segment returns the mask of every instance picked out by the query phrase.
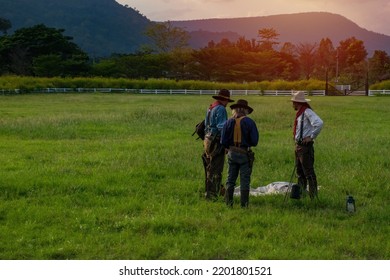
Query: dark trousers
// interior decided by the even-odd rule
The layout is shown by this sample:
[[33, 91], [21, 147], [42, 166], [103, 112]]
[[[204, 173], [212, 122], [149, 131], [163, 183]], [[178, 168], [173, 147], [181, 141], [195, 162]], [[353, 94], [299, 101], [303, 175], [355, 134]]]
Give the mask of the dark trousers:
[[226, 202], [227, 206], [233, 206], [233, 195], [237, 180], [240, 175], [240, 185], [241, 203], [241, 207], [248, 207], [249, 201], [250, 184], [251, 178], [252, 168], [249, 161], [248, 154], [244, 153], [240, 153], [229, 151], [228, 156], [228, 176], [226, 184], [227, 191]]
[[219, 150], [211, 155], [205, 152], [202, 156], [204, 162], [206, 174], [205, 186], [206, 192], [206, 199], [215, 199], [217, 198], [221, 188], [223, 168], [224, 168], [225, 152], [222, 146]]
[[295, 150], [295, 160], [296, 168], [298, 179], [298, 183], [305, 191], [308, 182], [309, 184], [309, 193], [311, 198], [317, 195], [317, 181], [316, 174], [314, 168], [314, 144], [315, 143], [311, 142], [305, 145], [296, 145]]
[[226, 184], [227, 189], [233, 188], [234, 190], [239, 174], [240, 176], [240, 190], [250, 190], [250, 183], [252, 170], [249, 164], [248, 154], [237, 153], [229, 151], [228, 156], [228, 176]]

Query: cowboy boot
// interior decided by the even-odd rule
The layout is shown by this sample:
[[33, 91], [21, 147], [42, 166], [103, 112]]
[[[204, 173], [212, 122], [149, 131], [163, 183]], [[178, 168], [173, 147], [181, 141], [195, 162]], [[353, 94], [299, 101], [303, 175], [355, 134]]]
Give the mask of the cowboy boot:
[[215, 191], [214, 190], [214, 185], [212, 181], [208, 179], [207, 181], [206, 179], [206, 194], [205, 196], [206, 200], [213, 200]]
[[233, 198], [234, 194], [234, 187], [228, 187], [225, 193], [225, 197], [226, 205], [229, 207], [233, 207], [234, 202]]
[[241, 204], [241, 208], [247, 208], [249, 204], [249, 190], [241, 190], [240, 193]]
[[224, 197], [226, 193], [226, 187], [225, 189], [224, 185], [221, 184], [220, 188], [219, 193], [220, 196]]
[[215, 200], [214, 201], [218, 200], [219, 192], [220, 194], [220, 189], [222, 185], [221, 184], [222, 179], [220, 175], [215, 175], [212, 177], [212, 181], [210, 187], [210, 196], [211, 200]]
[[305, 197], [307, 193], [307, 181], [305, 177], [301, 176], [299, 177], [298, 178], [298, 184], [300, 187], [300, 191], [301, 197]]
[[318, 197], [318, 194], [317, 181], [315, 176], [310, 176], [308, 177], [309, 187], [309, 195], [311, 199], [315, 199], [313, 198]]

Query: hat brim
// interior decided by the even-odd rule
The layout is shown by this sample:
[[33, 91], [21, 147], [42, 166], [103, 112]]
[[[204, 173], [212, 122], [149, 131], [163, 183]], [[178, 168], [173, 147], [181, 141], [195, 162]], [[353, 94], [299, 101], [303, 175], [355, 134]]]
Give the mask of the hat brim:
[[310, 99], [298, 100], [297, 100], [293, 98], [291, 98], [292, 103], [293, 102], [302, 103], [306, 103], [312, 101]]
[[253, 108], [252, 108], [249, 106], [247, 106], [239, 104], [234, 104], [229, 107], [232, 109], [239, 108], [243, 108], [248, 110], [248, 114], [252, 113], [253, 112]]
[[224, 101], [233, 102], [235, 101], [229, 98], [218, 95], [216, 95], [211, 97], [215, 98], [213, 99]]

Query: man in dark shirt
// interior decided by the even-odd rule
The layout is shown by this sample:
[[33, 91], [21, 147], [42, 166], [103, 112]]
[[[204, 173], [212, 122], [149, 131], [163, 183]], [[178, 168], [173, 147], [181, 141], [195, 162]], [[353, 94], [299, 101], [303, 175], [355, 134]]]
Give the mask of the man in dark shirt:
[[238, 100], [237, 103], [230, 106], [233, 115], [225, 124], [222, 131], [221, 143], [228, 152], [228, 176], [226, 184], [227, 191], [225, 196], [226, 204], [231, 207], [233, 206], [233, 196], [237, 178], [240, 174], [240, 185], [241, 207], [248, 207], [249, 202], [250, 182], [254, 158], [254, 154], [250, 149], [258, 144], [259, 137], [259, 133], [255, 123], [251, 118], [247, 117], [253, 110], [248, 104], [247, 100]]

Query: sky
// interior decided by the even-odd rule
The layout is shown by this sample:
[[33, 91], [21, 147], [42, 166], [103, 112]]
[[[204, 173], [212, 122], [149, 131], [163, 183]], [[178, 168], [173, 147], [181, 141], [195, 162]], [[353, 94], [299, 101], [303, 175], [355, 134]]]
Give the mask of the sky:
[[390, 0], [269, 0], [271, 1], [263, 0], [115, 0], [119, 3], [134, 8], [153, 21], [183, 20], [200, 19], [249, 17], [296, 13], [305, 12], [328, 12], [341, 15], [352, 21], [361, 27], [374, 32], [390, 35]]

